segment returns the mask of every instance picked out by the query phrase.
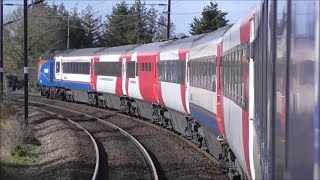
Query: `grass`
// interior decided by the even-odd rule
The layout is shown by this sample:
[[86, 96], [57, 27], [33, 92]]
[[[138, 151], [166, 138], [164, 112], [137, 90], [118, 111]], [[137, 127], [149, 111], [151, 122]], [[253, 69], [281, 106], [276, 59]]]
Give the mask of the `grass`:
[[28, 164], [34, 162], [36, 157], [36, 145], [30, 144], [26, 142], [26, 138], [33, 137], [32, 132], [28, 128], [24, 126], [24, 124], [18, 121], [14, 111], [10, 104], [0, 105], [0, 140], [1, 144], [0, 149], [0, 160], [7, 163], [18, 164]]
[[22, 145], [17, 145], [13, 150], [10, 155], [4, 158], [4, 161], [9, 163], [18, 164], [29, 164], [34, 162], [36, 157], [36, 147], [35, 145], [27, 144], [20, 144]]

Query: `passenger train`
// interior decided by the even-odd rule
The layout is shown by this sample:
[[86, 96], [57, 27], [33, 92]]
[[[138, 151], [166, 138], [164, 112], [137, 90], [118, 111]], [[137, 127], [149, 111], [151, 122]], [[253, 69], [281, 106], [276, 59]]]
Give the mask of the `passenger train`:
[[319, 125], [319, 21], [319, 1], [281, 0], [276, 1], [264, 0], [251, 9], [233, 25], [228, 25], [213, 32], [189, 37], [172, 39], [160, 42], [112, 47], [105, 47], [85, 49], [54, 50], [46, 53], [40, 57], [39, 66], [38, 82], [41, 87], [41, 95], [74, 102], [82, 102], [103, 108], [118, 109], [131, 115], [148, 119], [189, 139], [218, 159], [221, 170], [233, 179], [319, 179]]

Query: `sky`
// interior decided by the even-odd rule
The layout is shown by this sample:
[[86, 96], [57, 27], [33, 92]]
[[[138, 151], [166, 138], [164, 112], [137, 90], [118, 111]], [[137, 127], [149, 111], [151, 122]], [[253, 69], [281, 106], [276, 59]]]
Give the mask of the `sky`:
[[[171, 19], [176, 27], [175, 33], [183, 33], [189, 35], [190, 24], [194, 17], [200, 17], [202, 9], [207, 5], [209, 5], [210, 0], [171, 0]], [[111, 13], [113, 6], [122, 0], [63, 0], [65, 1], [57, 0], [45, 0], [50, 4], [54, 3], [57, 4], [64, 3], [68, 9], [70, 9], [77, 5], [79, 10], [83, 9], [89, 4], [92, 6], [97, 16], [104, 16]], [[217, 2], [220, 9], [225, 12], [228, 12], [227, 16], [226, 16], [230, 23], [234, 23], [238, 21], [240, 17], [244, 15], [250, 8], [257, 4], [261, 0], [216, 0], [212, 2]], [[150, 4], [167, 4], [167, 0], [145, 0], [145, 3]], [[159, 13], [167, 10], [167, 6], [162, 6], [156, 5], [155, 7]], [[15, 7], [11, 6], [4, 6], [4, 14], [10, 13]], [[4, 0], [4, 3], [23, 3], [23, 0]], [[134, 3], [134, 0], [125, 0], [129, 4]], [[144, 2], [144, 0], [141, 1]]]

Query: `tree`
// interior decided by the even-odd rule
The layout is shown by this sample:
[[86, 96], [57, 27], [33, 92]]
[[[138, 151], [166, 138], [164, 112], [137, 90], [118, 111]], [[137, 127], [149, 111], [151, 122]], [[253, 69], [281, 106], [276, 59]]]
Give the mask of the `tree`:
[[[61, 14], [65, 13], [63, 5], [57, 6], [50, 8], [44, 3], [31, 7], [28, 11], [28, 43], [29, 51], [28, 55], [29, 67], [29, 78], [34, 84], [37, 80], [37, 68], [39, 58], [43, 53], [49, 50], [56, 49], [65, 48], [66, 40], [66, 30], [67, 26], [62, 20]], [[17, 8], [6, 16], [5, 21], [18, 20], [11, 24], [4, 27], [4, 62], [6, 69], [6, 73], [10, 73], [19, 76], [20, 78], [23, 77], [23, 45], [24, 36], [23, 21], [18, 21], [23, 18], [23, 8]]]
[[69, 44], [69, 48], [71, 49], [75, 48], [77, 49], [81, 48], [85, 48], [87, 44], [86, 45], [85, 34], [85, 29], [82, 25], [80, 16], [76, 7], [75, 6], [69, 14], [70, 16], [70, 25]]
[[129, 35], [130, 43], [131, 44], [149, 43], [153, 41], [154, 40], [155, 28], [156, 27], [157, 11], [152, 7], [149, 9], [146, 8], [144, 3], [143, 5], [140, 0], [135, 0], [135, 4], [130, 8], [130, 11], [134, 18], [132, 20], [136, 22], [135, 26], [132, 26], [132, 28]]
[[[155, 30], [154, 39], [156, 41], [161, 41], [167, 39], [167, 17], [163, 15], [160, 15], [157, 21], [156, 32]], [[175, 33], [174, 34], [175, 29], [175, 26], [173, 22], [171, 22], [170, 27], [170, 37], [173, 37]]]
[[141, 2], [140, 0], [135, 0], [135, 2], [133, 6], [131, 6], [130, 10], [130, 14], [131, 14], [133, 18], [132, 20], [137, 23], [134, 25], [136, 26], [132, 26], [129, 35], [129, 40], [130, 44], [138, 44], [146, 42], [148, 40], [146, 40], [148, 35], [146, 33], [147, 30], [146, 25], [147, 24], [146, 21], [147, 11], [145, 7]]
[[106, 17], [106, 21], [105, 22], [103, 27], [102, 25], [102, 33], [99, 44], [103, 46], [108, 46], [108, 47], [124, 45], [130, 44], [129, 37], [130, 39], [129, 35], [130, 31], [134, 28], [131, 26], [135, 26], [136, 22], [135, 23], [134, 18], [130, 11], [128, 5], [124, 2], [126, 1], [122, 1], [121, 3], [113, 7], [111, 15], [107, 15]]
[[81, 25], [83, 26], [85, 34], [84, 32], [84, 34], [83, 45], [86, 47], [84, 48], [89, 48], [98, 46], [98, 38], [99, 34], [100, 22], [99, 18], [95, 18], [92, 6], [89, 5], [82, 11], [81, 16]]
[[157, 11], [154, 7], [153, 5], [147, 12], [146, 21], [146, 41], [149, 42], [154, 42], [155, 40], [155, 34], [157, 30]]
[[194, 35], [211, 32], [221, 27], [228, 25], [229, 20], [226, 20], [226, 18], [227, 12], [222, 12], [220, 9], [219, 11], [218, 4], [216, 3], [210, 2], [210, 5], [207, 6], [203, 8], [202, 15], [203, 16], [199, 19], [195, 17], [190, 25], [190, 30], [189, 32], [193, 35]]
[[138, 0], [135, 1], [134, 5], [130, 6], [127, 5], [124, 0], [118, 4], [114, 6], [111, 15], [106, 15], [106, 20], [102, 27], [102, 31], [101, 35], [99, 39], [99, 44], [103, 46], [116, 46], [132, 44], [137, 44], [153, 42], [155, 39], [155, 34], [158, 27], [156, 22], [157, 16], [157, 10], [153, 7], [148, 9]]

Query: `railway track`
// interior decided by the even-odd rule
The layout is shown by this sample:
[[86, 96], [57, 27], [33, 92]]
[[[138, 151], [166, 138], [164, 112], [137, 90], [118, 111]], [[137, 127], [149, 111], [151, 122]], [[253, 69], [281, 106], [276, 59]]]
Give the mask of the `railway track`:
[[[100, 118], [82, 112], [44, 103], [33, 101], [29, 101], [29, 106], [51, 114], [57, 114], [61, 119], [65, 119], [79, 128], [85, 131], [90, 137], [94, 145], [96, 152], [96, 163], [92, 179], [94, 180], [99, 179], [103, 179], [109, 176], [109, 179], [123, 179], [129, 177], [135, 179], [151, 179], [158, 180], [158, 174], [154, 163], [147, 151], [140, 142], [124, 130], [117, 126]], [[109, 162], [118, 158], [114, 156], [128, 156], [121, 159], [126, 159], [128, 164], [122, 164], [118, 162]], [[111, 144], [115, 144], [114, 147], [107, 146]], [[114, 139], [112, 143], [110, 143], [110, 139]], [[15, 99], [13, 100], [23, 101], [19, 99]], [[107, 151], [107, 155], [102, 151]], [[108, 156], [113, 156], [116, 158], [111, 158]], [[137, 149], [134, 153], [133, 149]], [[98, 143], [101, 146], [98, 148]], [[126, 150], [125, 146], [129, 147]], [[120, 144], [124, 145], [122, 148]], [[121, 165], [118, 168], [117, 165]]]
[[[31, 100], [58, 106], [64, 109], [70, 109], [87, 113], [88, 115], [95, 116], [95, 118], [91, 118], [90, 122], [85, 120], [85, 123], [92, 128], [100, 125], [92, 123], [97, 117], [105, 121], [115, 124], [125, 130], [142, 143], [151, 157], [155, 165], [159, 179], [227, 179], [225, 175], [220, 170], [216, 159], [206, 152], [200, 149], [193, 143], [173, 132], [145, 120], [134, 118], [116, 111], [111, 111], [89, 106], [85, 104], [81, 104], [49, 99], [36, 95], [28, 95]], [[108, 173], [109, 179], [112, 179], [112, 173], [118, 174], [120, 170], [109, 170]], [[108, 156], [112, 156], [114, 152], [109, 150], [106, 143], [105, 149]], [[118, 179], [136, 179], [127, 176]], [[118, 138], [116, 136], [110, 136], [109, 140]], [[103, 138], [98, 131], [96, 136]], [[139, 165], [141, 163], [135, 163], [130, 165], [133, 166]], [[126, 146], [128, 144], [122, 142], [122, 146]], [[18, 94], [14, 95], [21, 98], [22, 96]], [[103, 131], [109, 131], [100, 129], [100, 133]], [[144, 169], [141, 167], [137, 169]], [[114, 166], [120, 166], [119, 164]]]

